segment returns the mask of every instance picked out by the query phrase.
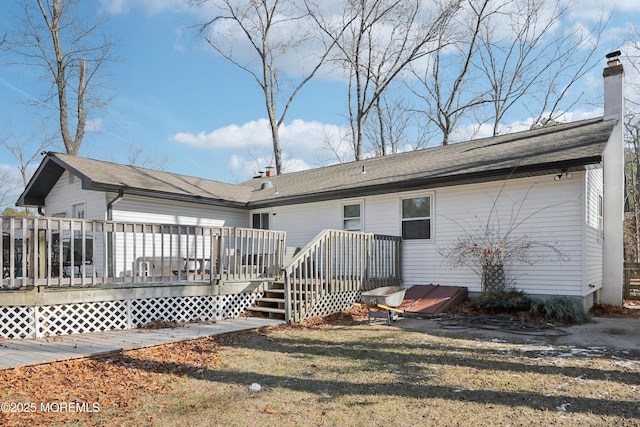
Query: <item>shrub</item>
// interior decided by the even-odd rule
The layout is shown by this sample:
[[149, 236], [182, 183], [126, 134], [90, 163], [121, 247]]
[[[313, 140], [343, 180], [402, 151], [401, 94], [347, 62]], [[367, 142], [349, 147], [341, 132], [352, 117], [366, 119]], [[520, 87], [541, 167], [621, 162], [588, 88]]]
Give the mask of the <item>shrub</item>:
[[514, 289], [493, 291], [485, 293], [473, 301], [474, 307], [492, 313], [511, 312], [526, 311], [531, 309], [532, 299], [529, 297], [522, 291]]
[[533, 315], [543, 317], [546, 321], [559, 322], [569, 324], [579, 324], [589, 322], [589, 317], [585, 310], [572, 299], [565, 297], [555, 297], [545, 301], [537, 300], [533, 302], [530, 310]]

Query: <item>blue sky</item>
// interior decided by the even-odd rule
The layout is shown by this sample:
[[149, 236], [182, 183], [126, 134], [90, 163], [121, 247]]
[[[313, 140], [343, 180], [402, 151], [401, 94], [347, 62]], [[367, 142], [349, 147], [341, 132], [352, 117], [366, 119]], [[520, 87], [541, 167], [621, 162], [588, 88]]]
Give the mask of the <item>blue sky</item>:
[[[102, 0], [98, 2], [81, 2], [109, 19], [106, 33], [113, 35], [118, 45], [117, 52], [121, 61], [109, 67], [110, 79], [109, 86], [115, 96], [106, 111], [91, 116], [93, 131], [86, 135], [79, 155], [116, 162], [127, 162], [127, 151], [134, 147], [142, 149], [144, 155], [165, 158], [164, 170], [226, 182], [240, 182], [250, 178], [260, 168], [270, 161], [271, 142], [268, 133], [264, 103], [260, 90], [250, 78], [197, 39], [186, 26], [203, 20], [179, 0]], [[286, 169], [291, 171], [325, 164], [335, 158], [322, 144], [326, 135], [337, 137], [345, 125], [346, 83], [336, 78], [318, 78], [304, 88], [294, 102], [281, 133]], [[38, 115], [24, 106], [23, 102], [42, 93], [43, 87], [29, 70], [0, 67], [0, 133], [6, 136], [9, 128], [19, 137], [26, 138], [39, 121]], [[621, 48], [621, 38], [632, 22], [640, 22], [640, 2], [630, 0], [608, 2], [614, 9], [613, 19], [608, 28], [601, 55], [604, 67], [604, 53]], [[580, 0], [576, 22], [601, 15], [603, 6], [600, 1]], [[599, 114], [599, 105], [574, 105], [566, 120], [578, 119]], [[586, 91], [600, 92], [602, 66], [597, 68], [581, 82]], [[8, 19], [11, 2], [3, 1], [0, 6], [0, 35], [16, 23]], [[0, 170], [14, 169], [18, 163], [0, 147]]]

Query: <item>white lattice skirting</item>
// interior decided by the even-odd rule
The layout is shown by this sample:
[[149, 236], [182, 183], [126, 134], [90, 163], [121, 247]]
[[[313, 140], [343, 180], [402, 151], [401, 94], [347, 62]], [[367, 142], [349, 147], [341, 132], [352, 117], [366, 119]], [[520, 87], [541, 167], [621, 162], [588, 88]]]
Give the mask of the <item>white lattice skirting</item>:
[[354, 291], [327, 294], [320, 298], [306, 315], [306, 318], [310, 318], [318, 316], [326, 316], [348, 309], [353, 306], [354, 303], [361, 300], [361, 296], [362, 290]]
[[112, 330], [136, 328], [154, 321], [177, 322], [210, 321], [238, 317], [260, 297], [262, 293], [248, 293], [232, 295], [155, 298], [113, 301], [77, 303], [45, 306], [0, 306], [0, 337], [9, 339], [16, 338], [35, 338]]

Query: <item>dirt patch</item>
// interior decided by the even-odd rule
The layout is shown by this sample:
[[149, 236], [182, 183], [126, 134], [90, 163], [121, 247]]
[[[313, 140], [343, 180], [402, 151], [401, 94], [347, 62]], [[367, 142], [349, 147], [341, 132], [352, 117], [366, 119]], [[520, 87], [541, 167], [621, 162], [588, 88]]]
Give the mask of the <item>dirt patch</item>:
[[[0, 425], [155, 425], [159, 426], [272, 425], [383, 425], [391, 423], [398, 426], [428, 425], [582, 425], [640, 425], [640, 358], [632, 353], [608, 351], [602, 348], [584, 349], [447, 337], [400, 329], [380, 322], [368, 323], [366, 308], [358, 307], [329, 318], [310, 320], [307, 326], [282, 326], [254, 332], [204, 339], [128, 352], [109, 358], [56, 363], [0, 372], [0, 390], [5, 402], [22, 403], [21, 409], [36, 407], [35, 412], [0, 411]], [[42, 411], [64, 402], [77, 404], [81, 411]]]
[[590, 311], [591, 314], [603, 317], [632, 317], [640, 318], [640, 301], [636, 300], [625, 300], [623, 306], [618, 306], [602, 304], [595, 304]]

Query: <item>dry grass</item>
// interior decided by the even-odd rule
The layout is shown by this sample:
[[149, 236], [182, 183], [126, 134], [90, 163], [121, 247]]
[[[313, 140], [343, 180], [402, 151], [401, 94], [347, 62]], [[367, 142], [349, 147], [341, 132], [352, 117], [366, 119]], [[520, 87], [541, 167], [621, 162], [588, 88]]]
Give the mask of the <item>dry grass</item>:
[[[293, 426], [354, 425], [437, 426], [552, 425], [640, 425], [640, 355], [596, 349], [576, 351], [544, 345], [520, 345], [457, 337], [438, 336], [404, 330], [378, 322], [371, 325], [360, 320], [365, 313], [358, 309], [326, 319], [315, 319], [304, 326], [285, 326], [257, 332], [198, 340], [130, 352], [106, 359], [65, 362], [0, 372], [0, 391], [4, 401], [30, 403], [69, 401], [99, 403], [99, 413], [0, 413], [0, 425], [115, 425], [208, 426], [289, 425]], [[253, 383], [261, 385], [261, 391], [251, 391]]]

